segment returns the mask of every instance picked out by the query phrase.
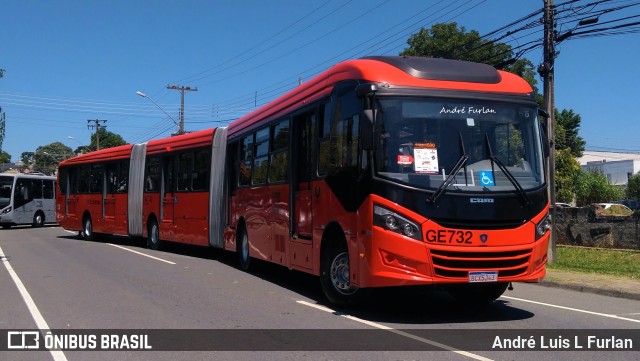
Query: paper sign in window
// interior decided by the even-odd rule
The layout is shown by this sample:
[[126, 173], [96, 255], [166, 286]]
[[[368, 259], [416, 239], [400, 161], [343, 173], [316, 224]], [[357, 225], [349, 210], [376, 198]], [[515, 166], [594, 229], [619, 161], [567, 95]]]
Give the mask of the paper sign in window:
[[438, 153], [434, 143], [416, 143], [414, 149], [415, 171], [417, 173], [438, 173], [439, 169], [438, 162]]

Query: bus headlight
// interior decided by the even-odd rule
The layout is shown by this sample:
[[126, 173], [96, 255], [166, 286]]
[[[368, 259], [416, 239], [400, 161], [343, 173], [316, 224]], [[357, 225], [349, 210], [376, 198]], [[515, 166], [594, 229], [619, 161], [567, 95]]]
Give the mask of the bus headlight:
[[10, 206], [8, 207], [5, 208], [5, 210], [4, 208], [0, 214], [7, 214], [12, 211], [12, 207]]
[[551, 220], [551, 216], [552, 215], [548, 214], [536, 225], [536, 240], [537, 240], [546, 234], [547, 231], [551, 228], [552, 224]]
[[420, 228], [417, 223], [406, 218], [398, 214], [380, 206], [374, 204], [374, 225], [375, 225], [410, 238], [421, 241], [422, 239]]

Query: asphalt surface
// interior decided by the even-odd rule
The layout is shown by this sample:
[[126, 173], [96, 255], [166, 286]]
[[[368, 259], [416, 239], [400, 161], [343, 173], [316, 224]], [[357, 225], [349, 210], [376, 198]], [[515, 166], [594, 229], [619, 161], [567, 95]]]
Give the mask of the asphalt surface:
[[636, 300], [640, 300], [640, 280], [599, 274], [562, 271], [547, 268], [547, 275], [541, 284], [550, 287], [555, 287], [610, 296]]
[[[515, 348], [496, 350], [493, 346], [496, 337], [542, 340], [543, 331], [546, 340], [567, 340], [567, 332], [598, 332], [604, 337], [639, 337], [640, 305], [634, 295], [639, 293], [640, 283], [615, 277], [567, 273], [551, 270], [543, 284], [517, 284], [496, 301], [484, 307], [456, 303], [447, 293], [422, 288], [382, 289], [365, 305], [356, 309], [340, 309], [327, 304], [321, 293], [317, 278], [264, 262], [254, 262], [249, 273], [237, 270], [235, 254], [169, 243], [164, 251], [149, 251], [142, 241], [113, 237], [96, 242], [85, 242], [58, 227], [16, 228], [0, 231], [1, 265], [10, 266], [0, 270], [0, 330], [30, 330], [34, 329], [81, 330], [119, 334], [121, 329], [168, 332], [183, 341], [151, 342], [157, 348], [187, 345], [189, 351], [172, 350], [149, 352], [119, 351], [64, 351], [60, 361], [145, 360], [164, 361], [205, 359], [220, 360], [360, 360], [375, 361], [398, 360], [513, 360], [550, 361], [621, 360], [640, 359], [637, 349], [617, 352], [595, 349], [587, 352], [542, 350], [525, 352]], [[51, 360], [53, 354], [35, 351], [0, 351], [0, 360]], [[205, 338], [207, 347], [181, 343]], [[23, 296], [12, 273], [18, 276], [29, 297]], [[277, 341], [280, 346], [270, 351], [264, 347]], [[438, 343], [435, 350], [426, 347]], [[339, 346], [346, 341], [348, 348]]]

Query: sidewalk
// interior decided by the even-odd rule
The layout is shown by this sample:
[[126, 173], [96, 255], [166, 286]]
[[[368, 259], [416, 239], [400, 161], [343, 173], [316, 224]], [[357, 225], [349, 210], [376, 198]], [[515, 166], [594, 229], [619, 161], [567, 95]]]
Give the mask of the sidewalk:
[[640, 300], [640, 280], [607, 275], [554, 270], [547, 268], [547, 274], [541, 284], [545, 286], [562, 288], [611, 296], [616, 297]]

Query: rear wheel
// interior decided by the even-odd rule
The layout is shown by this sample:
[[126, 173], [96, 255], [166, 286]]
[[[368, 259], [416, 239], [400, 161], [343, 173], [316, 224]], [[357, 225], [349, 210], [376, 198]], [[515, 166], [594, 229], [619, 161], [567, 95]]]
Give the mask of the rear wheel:
[[147, 245], [150, 249], [154, 250], [158, 250], [161, 248], [162, 244], [159, 234], [159, 227], [157, 222], [155, 219], [150, 221], [148, 228], [147, 241]]
[[465, 284], [452, 286], [448, 291], [458, 302], [467, 305], [474, 305], [481, 306], [489, 304], [499, 298], [505, 291], [507, 289], [508, 283], [486, 283], [484, 284]]
[[250, 266], [251, 261], [249, 253], [249, 241], [246, 229], [243, 228], [240, 232], [237, 239], [236, 245], [236, 249], [238, 256], [239, 268], [244, 271], [248, 271]]
[[320, 279], [323, 292], [328, 300], [332, 303], [339, 306], [354, 306], [362, 302], [370, 293], [370, 289], [361, 289], [350, 282], [350, 269], [349, 254], [345, 247], [333, 246], [323, 254], [323, 258], [321, 262], [321, 272]]
[[32, 224], [33, 227], [39, 228], [44, 226], [45, 221], [45, 217], [43, 213], [39, 211], [34, 215], [34, 216]]
[[93, 232], [92, 221], [90, 216], [86, 216], [83, 221], [83, 232], [82, 230], [83, 237], [85, 241], [91, 241], [95, 240], [95, 236]]

